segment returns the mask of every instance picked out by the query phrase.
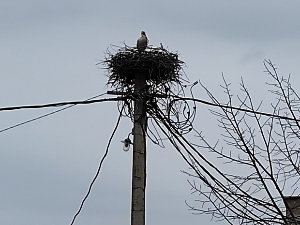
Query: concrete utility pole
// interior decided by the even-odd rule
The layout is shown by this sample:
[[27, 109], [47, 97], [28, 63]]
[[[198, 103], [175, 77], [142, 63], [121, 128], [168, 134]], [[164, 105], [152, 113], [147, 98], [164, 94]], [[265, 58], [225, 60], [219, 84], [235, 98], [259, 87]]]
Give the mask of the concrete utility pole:
[[[132, 191], [131, 214], [131, 225], [145, 225], [145, 200], [146, 178], [146, 145], [147, 123], [147, 101], [156, 101], [151, 103], [155, 104], [160, 98], [169, 98], [168, 89], [174, 85], [181, 87], [180, 73], [183, 62], [178, 59], [178, 54], [170, 52], [161, 46], [157, 48], [150, 47], [145, 51], [148, 42], [144, 31], [142, 31], [137, 43], [137, 48], [125, 45], [125, 48], [121, 48], [115, 55], [108, 52], [108, 56], [104, 62], [107, 68], [109, 75], [108, 84], [115, 87], [116, 91], [107, 91], [108, 94], [122, 95], [130, 101], [134, 100], [134, 116], [131, 112], [131, 105], [124, 105], [131, 114], [126, 116], [135, 121], [132, 133], [133, 137], [133, 156], [132, 179]], [[132, 85], [134, 85], [134, 93], [132, 93]], [[127, 147], [129, 141], [125, 138]], [[162, 102], [163, 105], [167, 106], [167, 103]]]
[[138, 93], [145, 92], [145, 84], [146, 82], [145, 75], [141, 73], [139, 75], [138, 72], [135, 76], [135, 93], [137, 93], [137, 97], [134, 104], [134, 117], [133, 140], [133, 157], [132, 180], [132, 193], [131, 216], [131, 225], [145, 225], [145, 199], [146, 177], [146, 139], [145, 134], [147, 127], [146, 123], [147, 117], [146, 119], [145, 99]]

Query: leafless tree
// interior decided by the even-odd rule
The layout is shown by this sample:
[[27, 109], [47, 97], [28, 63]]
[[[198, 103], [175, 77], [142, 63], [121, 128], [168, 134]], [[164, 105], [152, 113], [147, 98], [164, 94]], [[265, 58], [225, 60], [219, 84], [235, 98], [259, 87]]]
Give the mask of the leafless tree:
[[[243, 96], [237, 98], [239, 104], [235, 106], [229, 83], [224, 80], [223, 88], [228, 98], [227, 104], [223, 104], [202, 84], [211, 101], [210, 105], [217, 106], [210, 112], [216, 116], [221, 130], [222, 139], [211, 145], [203, 134], [195, 129], [192, 125], [190, 129], [197, 135], [197, 143], [191, 142], [178, 128], [177, 124], [181, 124], [179, 118], [174, 119], [158, 108], [149, 109], [149, 113], [170, 141], [192, 169], [184, 172], [189, 176], [189, 182], [193, 194], [198, 195], [195, 202], [187, 202], [188, 207], [195, 213], [204, 214], [209, 214], [217, 221], [224, 220], [231, 224], [292, 224], [291, 221], [296, 222], [292, 209], [286, 206], [286, 196], [296, 196], [300, 195], [298, 187], [300, 176], [299, 166], [300, 160], [299, 154], [300, 148], [300, 98], [292, 87], [290, 77], [286, 78], [279, 76], [273, 63], [269, 60], [265, 60], [264, 63], [267, 73], [271, 76], [272, 82], [267, 84], [275, 100], [271, 106], [272, 112], [267, 113], [260, 110], [261, 104], [255, 106], [252, 98], [243, 81], [240, 83]], [[177, 107], [179, 102], [193, 100], [193, 105], [197, 102], [208, 103], [197, 99], [179, 98], [172, 101], [167, 109], [171, 111], [177, 101]], [[209, 153], [212, 157], [207, 158], [204, 153]], [[286, 213], [291, 215], [288, 219]], [[186, 115], [182, 112], [181, 116]]]

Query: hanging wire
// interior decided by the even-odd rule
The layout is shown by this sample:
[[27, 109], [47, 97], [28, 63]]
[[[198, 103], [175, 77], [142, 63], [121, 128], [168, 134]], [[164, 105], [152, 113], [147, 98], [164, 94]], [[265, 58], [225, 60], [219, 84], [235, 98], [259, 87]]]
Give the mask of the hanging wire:
[[72, 220], [70, 225], [73, 225], [77, 217], [80, 213], [82, 209], [85, 202], [89, 196], [91, 192], [93, 186], [100, 173], [101, 168], [104, 161], [108, 154], [110, 145], [111, 145], [111, 142], [115, 134], [120, 123], [121, 118], [122, 116], [122, 112], [124, 108], [125, 107], [123, 107], [120, 112], [114, 129], [110, 137], [107, 145], [106, 150], [100, 162], [96, 173], [92, 181], [89, 186], [88, 190], [85, 196], [82, 201], [78, 210], [74, 216]]

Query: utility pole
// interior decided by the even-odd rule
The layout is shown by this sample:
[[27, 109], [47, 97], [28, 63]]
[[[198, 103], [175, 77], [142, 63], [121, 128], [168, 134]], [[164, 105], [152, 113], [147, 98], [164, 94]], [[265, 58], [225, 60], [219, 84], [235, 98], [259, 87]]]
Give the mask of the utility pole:
[[[145, 86], [146, 82], [146, 78], [145, 74], [141, 73], [137, 73], [135, 76], [135, 85], [134, 90], [135, 94], [134, 111], [134, 125], [132, 135], [133, 133], [133, 156], [132, 179], [132, 191], [131, 214], [131, 225], [145, 225], [145, 199], [146, 177], [146, 140], [147, 120], [144, 94], [146, 93]], [[120, 95], [124, 95], [128, 93], [126, 92], [112, 91], [108, 91], [107, 94]], [[166, 96], [160, 95], [156, 95], [159, 97], [164, 97]]]
[[[106, 93], [111, 94], [127, 96], [129, 100], [133, 99], [134, 103], [134, 115], [131, 114], [131, 104], [123, 106], [127, 107], [130, 113], [128, 116], [133, 120], [134, 124], [132, 133], [133, 137], [133, 153], [132, 176], [132, 191], [131, 214], [131, 225], [145, 225], [145, 200], [146, 178], [146, 144], [147, 122], [147, 109], [146, 107], [149, 94], [152, 98], [169, 98], [168, 89], [173, 85], [177, 85], [181, 87], [180, 73], [182, 61], [178, 60], [178, 54], [170, 52], [162, 47], [162, 43], [159, 48], [150, 48], [144, 52], [137, 52], [135, 48], [128, 47], [122, 48], [115, 54], [108, 53], [108, 58], [103, 62], [108, 70], [109, 74], [109, 79], [108, 84], [115, 87], [116, 91], [109, 91]], [[151, 85], [151, 94], [147, 85]], [[134, 93], [132, 93], [132, 85], [134, 85]], [[128, 148], [130, 141], [126, 143]], [[166, 94], [162, 94], [165, 90]]]
[[132, 192], [131, 215], [131, 225], [145, 225], [145, 199], [146, 177], [146, 139], [145, 135], [147, 127], [146, 122], [146, 115], [145, 100], [142, 93], [145, 91], [145, 87], [146, 79], [144, 73], [136, 73], [135, 78], [135, 89], [136, 97], [134, 105], [134, 117], [133, 140], [133, 156], [132, 179]]

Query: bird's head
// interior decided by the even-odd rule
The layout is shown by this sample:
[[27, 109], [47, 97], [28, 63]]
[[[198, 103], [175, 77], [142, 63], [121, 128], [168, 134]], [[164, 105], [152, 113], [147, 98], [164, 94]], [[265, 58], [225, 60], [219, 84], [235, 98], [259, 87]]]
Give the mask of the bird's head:
[[141, 35], [147, 36], [146, 35], [145, 31], [141, 31]]

